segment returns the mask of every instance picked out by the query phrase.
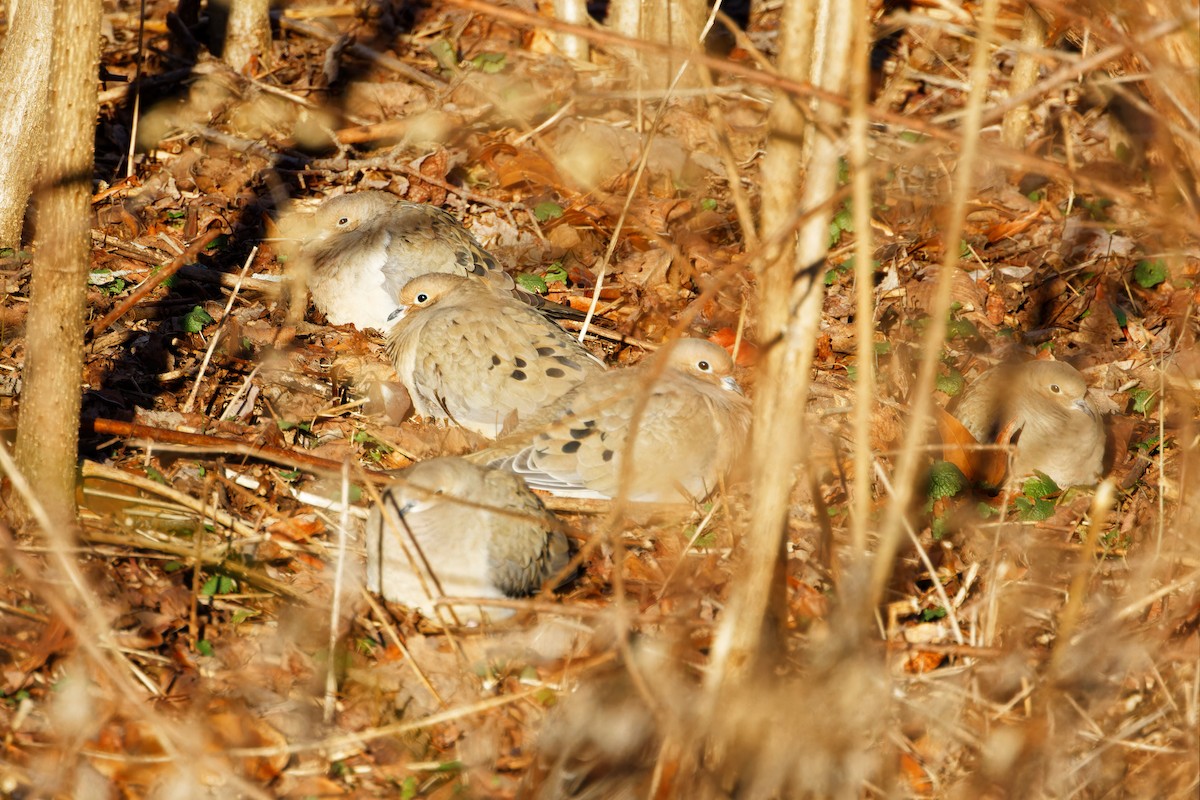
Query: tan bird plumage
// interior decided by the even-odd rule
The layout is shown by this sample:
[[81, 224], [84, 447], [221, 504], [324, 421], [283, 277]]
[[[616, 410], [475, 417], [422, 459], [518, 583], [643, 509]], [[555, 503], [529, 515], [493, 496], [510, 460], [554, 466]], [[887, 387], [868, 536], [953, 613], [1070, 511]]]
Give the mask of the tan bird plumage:
[[706, 497], [732, 465], [749, 429], [750, 406], [732, 376], [732, 359], [722, 347], [700, 339], [683, 339], [668, 343], [660, 352], [631, 368], [590, 377], [541, 414], [471, 459], [516, 471], [533, 488], [546, 490], [560, 496], [612, 498], [624, 488], [627, 499], [644, 502], [679, 502]]
[[[531, 595], [565, 566], [569, 558], [568, 541], [558, 529], [557, 520], [515, 475], [453, 458], [436, 458], [416, 464], [402, 473], [403, 482], [388, 486], [381, 498], [399, 519], [401, 530], [395, 530], [378, 506], [372, 508], [366, 527], [367, 587], [388, 600], [413, 608], [435, 621], [451, 621], [436, 614], [434, 597], [504, 598]], [[480, 621], [480, 606], [454, 605], [454, 612], [460, 622]], [[513, 610], [483, 607], [488, 618], [499, 619], [511, 616]], [[438, 583], [430, 579], [431, 570]]]
[[386, 330], [389, 316], [396, 310], [395, 299], [403, 287], [413, 278], [434, 272], [486, 279], [495, 287], [554, 318], [583, 319], [585, 315], [568, 306], [558, 304], [520, 288], [496, 260], [451, 214], [436, 206], [405, 201], [383, 191], [361, 191], [326, 199], [303, 224], [308, 232], [299, 253], [308, 265], [308, 287], [314, 303], [332, 325], [352, 324], [359, 328]]
[[357, 327], [386, 330], [388, 317], [396, 308], [395, 300], [404, 285], [421, 274], [443, 273], [481, 277], [492, 271], [502, 274], [495, 258], [450, 214], [437, 206], [408, 202], [382, 191], [362, 191], [328, 198], [313, 212], [300, 256], [311, 261], [309, 288], [315, 305], [333, 325], [353, 324]]
[[407, 387], [418, 415], [449, 420], [489, 438], [495, 438], [507, 426], [524, 419], [558, 399], [589, 375], [605, 370], [574, 338], [533, 309], [510, 296], [496, 291], [488, 281], [477, 281], [449, 274], [424, 275], [406, 284], [397, 301], [402, 310], [387, 339], [387, 349], [401, 382]]
[[1020, 364], [998, 366], [985, 372], [971, 384], [953, 413], [980, 443], [993, 443], [1001, 432], [1008, 428], [1016, 439], [1016, 448], [1010, 472], [1016, 478], [1037, 471], [1044, 472], [1061, 488], [1097, 483], [1102, 472], [1106, 438], [1104, 425], [1100, 414], [1088, 397], [1086, 380], [1080, 372], [1065, 362], [1033, 361]]

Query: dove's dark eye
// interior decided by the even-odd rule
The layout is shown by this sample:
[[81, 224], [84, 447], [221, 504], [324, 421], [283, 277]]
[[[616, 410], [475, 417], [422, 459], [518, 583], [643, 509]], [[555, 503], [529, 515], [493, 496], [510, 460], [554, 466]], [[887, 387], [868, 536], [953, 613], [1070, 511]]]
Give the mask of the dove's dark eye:
[[1059, 385], [1055, 384], [1050, 384], [1049, 388], [1051, 392], [1056, 394], [1060, 394], [1061, 392]]
[[350, 223], [350, 219], [347, 217], [340, 217], [337, 222], [338, 226], [344, 226]]
[[415, 303], [421, 304], [425, 303], [429, 300], [429, 296], [425, 293], [418, 293], [415, 299]]
[[703, 372], [707, 372], [711, 371], [711, 367], [709, 362], [705, 360], [702, 360], [697, 363], [697, 367]]

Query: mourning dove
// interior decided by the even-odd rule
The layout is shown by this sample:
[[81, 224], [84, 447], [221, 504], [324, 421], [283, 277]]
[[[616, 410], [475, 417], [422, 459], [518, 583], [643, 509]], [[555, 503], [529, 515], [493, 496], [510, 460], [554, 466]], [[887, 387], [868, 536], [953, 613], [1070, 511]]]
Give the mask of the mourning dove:
[[352, 324], [361, 329], [372, 328], [385, 332], [399, 292], [411, 279], [432, 272], [491, 279], [498, 286], [551, 316], [580, 318], [584, 315], [523, 290], [502, 270], [498, 262], [450, 213], [436, 206], [404, 201], [384, 191], [362, 191], [335, 196], [322, 202], [305, 224], [309, 232], [299, 252], [311, 267], [307, 283], [314, 304], [332, 325]]
[[747, 434], [751, 408], [731, 374], [733, 361], [725, 350], [714, 343], [697, 339], [679, 339], [633, 368], [591, 376], [545, 411], [471, 459], [512, 470], [525, 479], [529, 486], [566, 497], [615, 498], [623, 487], [626, 499], [644, 502], [678, 502], [706, 497], [733, 463]]
[[[403, 480], [386, 488], [381, 499], [399, 521], [399, 531], [377, 505], [371, 510], [366, 527], [367, 587], [387, 600], [413, 608], [435, 621], [452, 620], [435, 614], [435, 597], [503, 598], [531, 595], [567, 564], [570, 555], [567, 540], [559, 530], [557, 520], [515, 475], [453, 458], [437, 458], [418, 463], [401, 474]], [[481, 621], [481, 606], [454, 605], [454, 615], [462, 623]], [[512, 615], [512, 609], [485, 608], [488, 618], [501, 619]]]
[[429, 274], [410, 281], [399, 294], [397, 321], [388, 334], [386, 347], [399, 378], [408, 390], [418, 415], [449, 420], [488, 438], [495, 438], [503, 429], [552, 403], [587, 377], [604, 371], [603, 365], [556, 324], [511, 296], [495, 291], [490, 282], [443, 274]]
[[1002, 432], [1010, 433], [1017, 445], [1009, 474], [1019, 477], [1038, 471], [1046, 474], [1060, 487], [1094, 484], [1101, 476], [1106, 440], [1105, 429], [1100, 414], [1087, 396], [1087, 384], [1081, 373], [1067, 363], [1051, 361], [1034, 361], [1021, 364], [999, 366], [987, 371], [973, 382], [953, 413], [980, 443], [993, 443]]
[[451, 214], [434, 206], [403, 201], [387, 192], [361, 191], [328, 198], [313, 212], [300, 256], [310, 261], [312, 269], [308, 284], [314, 304], [333, 325], [353, 324], [357, 327], [386, 330], [388, 317], [396, 308], [395, 299], [405, 284], [416, 276], [432, 272], [482, 276], [489, 270], [499, 270], [497, 262]]

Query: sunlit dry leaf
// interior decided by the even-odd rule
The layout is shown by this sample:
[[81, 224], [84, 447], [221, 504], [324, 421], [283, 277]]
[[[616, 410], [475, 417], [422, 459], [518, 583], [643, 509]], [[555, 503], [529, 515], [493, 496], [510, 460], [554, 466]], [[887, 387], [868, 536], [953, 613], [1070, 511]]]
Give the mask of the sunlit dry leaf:
[[[942, 443], [942, 459], [956, 466], [971, 483], [996, 486], [1003, 482], [1008, 462], [1007, 451], [1002, 448], [979, 448], [980, 444], [953, 415], [943, 409], [937, 409], [936, 423]], [[1015, 433], [1014, 425], [1010, 422], [1001, 432], [996, 444], [1006, 445]]]
[[[439, 207], [445, 203], [448, 191], [437, 184], [413, 178], [410, 183], [406, 199], [412, 202], [428, 203]], [[439, 148], [421, 160], [418, 169], [421, 175], [443, 183], [449, 168], [449, 156], [445, 148]]]
[[276, 536], [280, 536], [294, 542], [306, 541], [326, 530], [323, 522], [316, 514], [306, 513], [283, 519], [269, 526], [268, 532]]
[[1039, 204], [1020, 217], [999, 222], [985, 229], [985, 234], [989, 243], [994, 243], [1003, 239], [1012, 238], [1025, 231], [1041, 220], [1045, 213], [1041, 204]]
[[919, 760], [908, 753], [901, 752], [900, 757], [900, 765], [901, 771], [912, 792], [918, 795], [928, 795], [933, 789], [933, 785], [926, 770]]
[[[752, 366], [757, 363], [759, 351], [756, 345], [743, 338], [738, 345], [738, 349], [736, 362], [738, 366]], [[709, 340], [723, 347], [733, 355], [733, 347], [737, 339], [736, 330], [725, 326], [709, 336]]]
[[530, 149], [521, 149], [505, 143], [498, 143], [490, 146], [479, 154], [479, 160], [491, 168], [501, 186], [508, 188], [529, 184], [540, 187], [561, 187], [562, 183], [554, 166], [537, 151]]
[[969, 431], [954, 417], [943, 409], [938, 408], [936, 421], [942, 444], [942, 460], [950, 463], [957, 467], [970, 480], [975, 471], [972, 447], [978, 444]]
[[214, 743], [218, 752], [231, 748], [277, 748], [277, 752], [271, 755], [256, 756], [239, 759], [240, 771], [249, 779], [266, 783], [276, 777], [287, 764], [290, 756], [287, 750], [287, 740], [282, 734], [245, 708], [230, 701], [216, 700], [208, 710], [206, 717], [208, 728], [218, 741]]
[[26, 673], [31, 673], [37, 670], [56, 655], [69, 653], [75, 646], [75, 640], [70, 630], [59, 617], [51, 617], [42, 630], [41, 635], [33, 642], [24, 646], [27, 657], [20, 662], [20, 669]]

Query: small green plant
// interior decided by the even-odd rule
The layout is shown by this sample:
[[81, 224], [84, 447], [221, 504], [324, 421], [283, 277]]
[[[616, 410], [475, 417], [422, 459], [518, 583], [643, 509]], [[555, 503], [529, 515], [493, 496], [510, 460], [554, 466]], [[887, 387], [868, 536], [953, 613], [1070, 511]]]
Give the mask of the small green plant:
[[529, 273], [520, 273], [515, 276], [516, 283], [526, 291], [536, 294], [546, 294], [548, 291], [548, 286], [546, 281], [543, 277]]
[[1155, 392], [1144, 388], [1137, 388], [1130, 391], [1130, 395], [1133, 400], [1133, 411], [1144, 416], [1153, 410], [1157, 403], [1157, 396]]
[[843, 204], [842, 208], [835, 214], [830, 224], [829, 233], [829, 246], [832, 247], [836, 245], [840, 239], [843, 232], [848, 232], [853, 233], [854, 229], [852, 215], [848, 202]]
[[1043, 473], [1037, 472], [1035, 476], [1026, 480], [1022, 487], [1022, 494], [1014, 499], [1014, 504], [1019, 519], [1026, 521], [1042, 521], [1053, 515], [1056, 504], [1049, 498], [1059, 493], [1060, 489], [1054, 481]]
[[200, 591], [201, 595], [206, 596], [214, 596], [220, 594], [229, 594], [237, 591], [237, 584], [234, 579], [223, 575], [211, 575], [204, 583]]
[[428, 50], [437, 62], [439, 67], [443, 72], [453, 74], [458, 72], [458, 53], [451, 43], [444, 38], [439, 38], [428, 44]]
[[827, 271], [825, 275], [824, 282], [826, 286], [831, 286], [838, 282], [839, 278], [849, 272], [848, 262], [843, 263], [835, 266]]
[[1135, 265], [1133, 276], [1136, 283], [1143, 288], [1148, 289], [1156, 287], [1166, 281], [1171, 276], [1165, 262], [1161, 260], [1141, 260]]
[[[1160, 436], [1156, 433], [1135, 445], [1136, 449], [1144, 454], [1149, 455], [1159, 450], [1161, 442]], [[1167, 439], [1167, 445], [1171, 441]]]
[[[710, 529], [702, 533], [695, 541], [692, 546], [698, 549], [704, 549], [711, 548], [716, 543], [716, 536], [714, 531]], [[681, 536], [685, 542], [691, 542], [697, 531], [698, 526], [694, 524], [689, 524], [682, 529]]]
[[387, 454], [391, 452], [393, 448], [365, 431], [358, 431], [353, 435], [352, 440], [355, 443], [364, 445], [365, 451], [365, 455], [374, 462], [378, 462]]
[[935, 540], [941, 540], [947, 532], [946, 515], [947, 501], [965, 491], [970, 484], [963, 472], [955, 464], [945, 461], [937, 461], [930, 468], [928, 479], [926, 511], [932, 514], [931, 526], [931, 534]]
[[475, 68], [487, 74], [495, 74], [503, 71], [507, 64], [507, 56], [503, 53], [482, 53], [472, 58], [469, 63]]
[[1112, 530], [1102, 534], [1099, 538], [1099, 545], [1106, 551], [1115, 551], [1128, 549], [1133, 543], [1130, 536], [1118, 530]]
[[936, 379], [936, 386], [937, 390], [951, 397], [956, 397], [961, 393], [965, 385], [965, 380], [961, 372], [957, 369], [951, 368], [947, 374], [939, 374]]
[[978, 338], [979, 334], [978, 330], [974, 324], [967, 320], [953, 317], [947, 322], [947, 339], [962, 339], [964, 340]]
[[549, 283], [566, 283], [568, 278], [567, 273], [560, 262], [554, 262], [544, 270], [541, 275], [530, 273], [521, 273], [515, 276], [516, 281], [524, 290], [537, 294], [546, 294], [549, 290]]
[[543, 201], [534, 207], [533, 212], [536, 219], [540, 222], [544, 222], [562, 217], [564, 210], [560, 205], [551, 201]]
[[98, 287], [106, 294], [114, 296], [123, 292], [128, 286], [127, 282], [121, 277], [114, 275], [112, 271], [106, 268], [100, 268], [91, 271], [89, 278], [89, 283]]
[[[825, 277], [825, 285], [832, 285], [837, 282], [840, 277], [852, 273], [855, 267], [855, 260], [852, 255], [850, 258], [838, 265], [827, 271]], [[877, 260], [872, 260], [872, 272], [878, 272], [881, 267], [881, 262]]]
[[213, 323], [213, 319], [202, 307], [197, 305], [182, 318], [182, 325], [184, 330], [189, 333], [200, 333], [206, 325]]
[[968, 487], [968, 481], [962, 471], [955, 464], [945, 461], [937, 461], [930, 468], [927, 496], [930, 501], [954, 497]]

